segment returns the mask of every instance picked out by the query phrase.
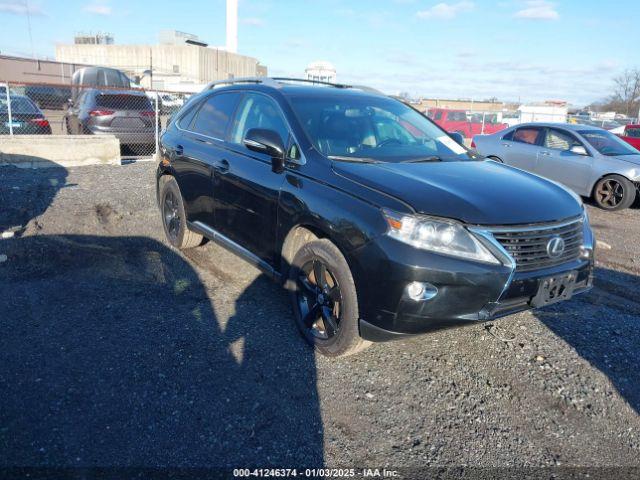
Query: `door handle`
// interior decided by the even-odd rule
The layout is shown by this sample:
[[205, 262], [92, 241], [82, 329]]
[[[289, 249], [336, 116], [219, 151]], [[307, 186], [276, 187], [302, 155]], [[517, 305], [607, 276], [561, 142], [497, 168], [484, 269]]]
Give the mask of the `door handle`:
[[228, 172], [230, 168], [230, 164], [227, 159], [223, 159], [220, 163], [218, 169], [221, 174], [224, 174]]
[[545, 156], [549, 156], [552, 154], [549, 152], [545, 151], [541, 151], [540, 154]]
[[502, 146], [507, 147], [509, 147], [510, 149], [511, 145], [511, 144], [503, 143]]
[[184, 152], [184, 149], [182, 145], [176, 145], [175, 150], [175, 154], [179, 156], [182, 156]]

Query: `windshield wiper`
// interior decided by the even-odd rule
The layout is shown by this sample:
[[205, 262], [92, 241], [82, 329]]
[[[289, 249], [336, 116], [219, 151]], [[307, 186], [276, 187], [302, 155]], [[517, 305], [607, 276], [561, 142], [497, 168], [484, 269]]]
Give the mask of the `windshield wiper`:
[[400, 163], [418, 163], [427, 162], [442, 161], [442, 158], [439, 156], [435, 156], [434, 154], [434, 156], [412, 159], [404, 161]]
[[362, 157], [358, 157], [338, 156], [331, 155], [327, 157], [332, 160], [336, 160], [340, 161], [360, 163], [383, 163], [383, 162], [376, 160], [372, 158]]

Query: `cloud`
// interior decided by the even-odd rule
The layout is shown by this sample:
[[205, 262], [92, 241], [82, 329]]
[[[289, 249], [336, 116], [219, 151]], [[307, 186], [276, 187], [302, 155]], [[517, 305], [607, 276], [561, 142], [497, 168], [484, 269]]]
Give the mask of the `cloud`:
[[83, 9], [84, 11], [93, 14], [103, 16], [109, 16], [112, 14], [112, 10], [110, 6], [106, 2], [102, 1], [95, 1], [87, 5]]
[[17, 15], [25, 15], [29, 14], [32, 16], [44, 16], [45, 14], [40, 7], [31, 5], [27, 9], [27, 5], [22, 1], [13, 1], [11, 2], [0, 2], [0, 13], [5, 13]]
[[555, 4], [546, 0], [530, 0], [526, 2], [526, 8], [517, 11], [514, 16], [517, 18], [521, 18], [535, 20], [555, 20], [559, 19], [559, 14], [555, 7]]
[[473, 2], [464, 0], [456, 3], [449, 4], [447, 3], [439, 3], [425, 10], [419, 11], [416, 14], [417, 17], [423, 19], [453, 19], [459, 14], [473, 10], [475, 6]]
[[265, 23], [263, 19], [255, 17], [249, 17], [245, 18], [242, 18], [240, 21], [242, 24], [257, 27], [261, 27], [265, 25]]

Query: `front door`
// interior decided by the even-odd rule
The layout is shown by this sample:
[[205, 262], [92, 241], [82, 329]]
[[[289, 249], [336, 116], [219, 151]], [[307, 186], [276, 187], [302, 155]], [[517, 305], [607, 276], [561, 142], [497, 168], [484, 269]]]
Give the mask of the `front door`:
[[586, 191], [586, 186], [590, 177], [591, 165], [593, 157], [571, 152], [571, 148], [575, 146], [584, 146], [576, 137], [569, 132], [554, 128], [548, 128], [542, 146], [539, 152], [536, 173], [542, 176], [564, 184], [579, 194], [589, 196], [590, 192]]
[[274, 261], [276, 242], [278, 198], [285, 175], [272, 172], [271, 157], [249, 150], [242, 143], [248, 130], [255, 128], [269, 129], [279, 133], [286, 145], [289, 138], [289, 130], [279, 107], [270, 97], [257, 93], [248, 93], [243, 96], [237, 109], [228, 140], [230, 146], [221, 165], [215, 168], [214, 179], [216, 229], [221, 233], [271, 265]]

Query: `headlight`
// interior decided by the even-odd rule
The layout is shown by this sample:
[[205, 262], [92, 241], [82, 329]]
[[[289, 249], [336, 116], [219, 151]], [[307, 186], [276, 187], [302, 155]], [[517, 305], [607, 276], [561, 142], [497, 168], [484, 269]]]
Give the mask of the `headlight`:
[[500, 264], [499, 260], [471, 233], [461, 225], [453, 221], [408, 215], [404, 215], [385, 209], [383, 213], [389, 227], [387, 235], [414, 247], [439, 253], [487, 263]]

